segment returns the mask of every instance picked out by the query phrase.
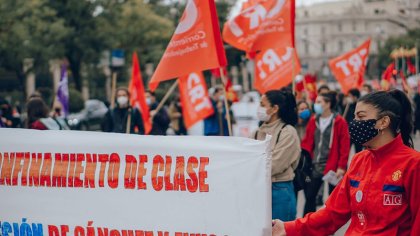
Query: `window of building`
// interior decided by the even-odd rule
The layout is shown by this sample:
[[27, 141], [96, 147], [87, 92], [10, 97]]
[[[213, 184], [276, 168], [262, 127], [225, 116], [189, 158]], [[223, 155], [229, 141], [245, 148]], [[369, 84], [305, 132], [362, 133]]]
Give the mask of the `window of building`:
[[304, 35], [308, 35], [308, 29], [306, 28], [304, 28], [303, 33]]
[[322, 53], [326, 53], [326, 43], [324, 42], [321, 44], [322, 48]]
[[323, 26], [321, 26], [321, 34], [324, 35], [325, 33], [325, 27]]
[[309, 54], [309, 46], [308, 42], [305, 42], [304, 44], [304, 48], [305, 54]]
[[308, 11], [305, 10], [304, 12], [304, 16], [307, 17], [308, 17], [309, 13], [308, 15]]
[[340, 23], [338, 23], [338, 31], [341, 32], [342, 30], [342, 24]]
[[340, 40], [338, 43], [338, 48], [340, 53], [344, 51], [344, 45], [343, 41]]
[[358, 46], [358, 44], [357, 39], [352, 39], [352, 47], [354, 48]]
[[357, 27], [356, 22], [352, 22], [352, 29], [354, 33], [357, 29]]

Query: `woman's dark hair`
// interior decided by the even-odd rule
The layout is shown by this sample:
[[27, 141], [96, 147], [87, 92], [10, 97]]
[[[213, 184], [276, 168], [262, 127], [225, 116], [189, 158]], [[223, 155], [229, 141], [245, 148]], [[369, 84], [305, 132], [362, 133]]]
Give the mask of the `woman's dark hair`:
[[49, 110], [46, 104], [42, 99], [38, 97], [34, 97], [29, 100], [26, 106], [27, 106], [27, 127], [29, 127], [32, 123], [41, 118], [47, 118], [48, 116]]
[[284, 88], [280, 90], [272, 90], [265, 93], [265, 95], [272, 106], [277, 105], [278, 105], [279, 108], [278, 115], [281, 119], [281, 120], [287, 124], [294, 126], [297, 124], [298, 117], [297, 114], [297, 110], [296, 101], [294, 96], [290, 89], [286, 88]]
[[129, 90], [125, 87], [119, 87], [118, 89], [117, 87], [115, 94], [115, 98], [117, 98], [117, 94], [119, 91], [123, 91], [128, 95], [126, 96], [130, 97], [130, 94]]
[[412, 139], [410, 135], [413, 129], [413, 122], [412, 109], [411, 104], [408, 98], [402, 91], [398, 90], [392, 90], [388, 92], [383, 91], [375, 92], [368, 94], [364, 97], [360, 98], [358, 102], [362, 102], [373, 106], [379, 111], [378, 118], [389, 116], [391, 121], [390, 126], [392, 131], [395, 136], [400, 132], [405, 145], [412, 148], [414, 147]]
[[310, 107], [309, 103], [303, 100], [301, 100], [297, 102], [296, 109], [298, 109], [298, 108], [301, 104], [305, 104], [308, 108], [309, 110], [310, 108]]
[[324, 100], [325, 102], [329, 102], [330, 104], [330, 108], [331, 110], [335, 110], [337, 103], [337, 93], [333, 91], [331, 91], [327, 93], [322, 93], [318, 95], [321, 96]]

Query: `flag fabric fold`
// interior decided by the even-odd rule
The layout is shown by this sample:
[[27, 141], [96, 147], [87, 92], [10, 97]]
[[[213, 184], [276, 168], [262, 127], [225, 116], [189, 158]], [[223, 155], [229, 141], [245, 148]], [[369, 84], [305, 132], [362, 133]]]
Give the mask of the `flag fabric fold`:
[[156, 70], [149, 83], [149, 88], [154, 91], [160, 82], [177, 78], [181, 76], [185, 76], [195, 71], [202, 71], [222, 67], [227, 65], [226, 57], [219, 29], [219, 25], [214, 0], [189, 0], [180, 22], [175, 31]]
[[368, 60], [370, 43], [372, 41], [369, 39], [358, 47], [344, 54], [329, 61], [329, 65], [332, 72], [335, 77], [340, 84], [342, 89], [343, 93], [347, 94], [350, 89], [355, 88], [361, 88], [364, 82], [364, 78], [365, 70]]
[[[223, 30], [223, 37], [224, 41], [236, 48], [245, 51], [251, 55], [255, 52], [269, 48], [294, 45], [294, 0], [269, 0], [265, 1], [250, 1], [243, 5], [242, 11], [236, 16], [225, 23]], [[286, 45], [281, 45], [280, 42], [286, 42]], [[287, 37], [287, 41], [283, 39]]]
[[152, 125], [150, 121], [150, 117], [149, 108], [146, 102], [145, 91], [139, 64], [139, 60], [136, 52], [134, 52], [132, 58], [132, 73], [131, 80], [129, 85], [130, 99], [130, 105], [133, 107], [138, 108], [141, 112], [143, 122], [145, 130], [145, 134], [149, 134], [152, 128]]
[[210, 99], [204, 78], [201, 72], [193, 72], [187, 76], [183, 76], [179, 78], [179, 82], [180, 98], [182, 106], [182, 111], [185, 125], [187, 129], [190, 128], [199, 121], [204, 119], [213, 114], [214, 110]]
[[56, 96], [58, 100], [61, 104], [64, 117], [67, 117], [69, 114], [69, 98], [68, 83], [68, 79], [67, 66], [64, 64], [62, 64], [61, 67], [60, 80], [57, 91], [57, 95]]

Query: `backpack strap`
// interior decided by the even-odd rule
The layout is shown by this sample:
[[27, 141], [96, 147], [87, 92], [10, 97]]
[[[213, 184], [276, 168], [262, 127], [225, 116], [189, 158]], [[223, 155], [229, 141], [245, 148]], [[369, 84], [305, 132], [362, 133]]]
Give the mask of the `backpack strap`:
[[279, 133], [278, 134], [275, 145], [279, 142], [280, 136], [282, 131], [287, 125], [288, 124], [284, 124], [281, 129]]

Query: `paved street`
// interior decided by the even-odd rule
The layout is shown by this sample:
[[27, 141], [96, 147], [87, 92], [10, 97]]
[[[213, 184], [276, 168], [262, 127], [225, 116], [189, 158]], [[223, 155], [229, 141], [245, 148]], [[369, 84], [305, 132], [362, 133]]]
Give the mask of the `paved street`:
[[[298, 217], [302, 217], [303, 213], [303, 208], [305, 200], [304, 198], [303, 191], [300, 191], [298, 197], [298, 207], [297, 205], [298, 211]], [[420, 151], [420, 135], [414, 138], [414, 143], [416, 150]], [[348, 222], [347, 224], [340, 229], [335, 235], [338, 236], [343, 236], [349, 224]], [[327, 192], [325, 188], [324, 195], [324, 203], [326, 199], [326, 196]], [[354, 150], [352, 148], [351, 152], [352, 156], [354, 154]]]

